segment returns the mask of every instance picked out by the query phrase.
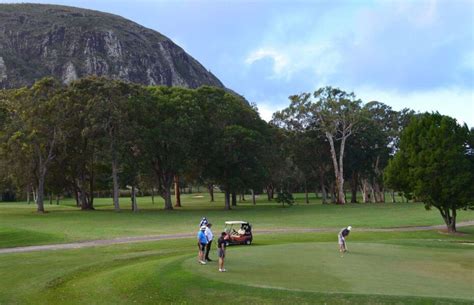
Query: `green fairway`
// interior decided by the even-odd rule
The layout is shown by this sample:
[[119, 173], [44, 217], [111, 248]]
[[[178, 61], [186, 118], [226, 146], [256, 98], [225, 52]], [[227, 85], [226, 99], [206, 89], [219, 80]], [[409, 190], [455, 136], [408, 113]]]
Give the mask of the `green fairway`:
[[[356, 228], [381, 228], [407, 226], [442, 225], [443, 221], [437, 210], [426, 211], [421, 203], [348, 204], [341, 206], [331, 204], [323, 205], [312, 195], [310, 204], [304, 204], [302, 193], [297, 195], [297, 205], [283, 208], [274, 202], [268, 203], [265, 196], [259, 196], [256, 206], [252, 205], [249, 198], [230, 211], [224, 211], [222, 194], [217, 193], [215, 203], [210, 203], [208, 194], [183, 194], [183, 207], [170, 211], [163, 210], [163, 203], [156, 198], [156, 202], [153, 206], [150, 197], [138, 197], [139, 213], [131, 213], [127, 198], [121, 198], [123, 210], [118, 213], [113, 211], [111, 198], [101, 198], [96, 200], [96, 211], [80, 211], [71, 199], [61, 201], [60, 205], [46, 205], [47, 214], [36, 214], [34, 204], [18, 203], [0, 203], [0, 248], [99, 239], [107, 239], [126, 236], [138, 236], [177, 233], [194, 233], [201, 217], [206, 216], [215, 225], [214, 230], [221, 231], [225, 220], [246, 220], [251, 222], [255, 229], [310, 228], [340, 228], [349, 224]], [[474, 220], [474, 211], [462, 211], [458, 212], [458, 221]]]
[[180, 240], [69, 250], [0, 255], [0, 287], [0, 304], [62, 304], [264, 304], [472, 304], [474, 297], [471, 287], [473, 282], [472, 247], [474, 228], [468, 227], [464, 236], [453, 236], [430, 231], [421, 232], [357, 233], [353, 237], [359, 241], [349, 243], [351, 252], [343, 258], [339, 257], [334, 233], [286, 234], [259, 236], [257, 245], [229, 248], [227, 263], [228, 273], [218, 273], [216, 261], [204, 266], [196, 264], [196, 249], [194, 240]]
[[[119, 213], [112, 211], [111, 199], [98, 199], [96, 211], [82, 212], [76, 208], [71, 200], [65, 200], [58, 206], [47, 206], [49, 213], [37, 215], [33, 206], [24, 203], [0, 204], [0, 248], [120, 237], [180, 233], [195, 234], [201, 216], [207, 216], [214, 224], [215, 235], [221, 230], [225, 220], [248, 219], [255, 227], [254, 245], [230, 247], [226, 264], [228, 273], [218, 273], [216, 261], [204, 266], [196, 264], [196, 248], [194, 239], [168, 240], [77, 249], [23, 253], [0, 254], [0, 305], [137, 304], [385, 304], [473, 304], [474, 267], [473, 258], [474, 226], [462, 227], [459, 234], [447, 234], [441, 230], [376, 232], [357, 230], [361, 228], [383, 228], [443, 224], [437, 211], [425, 211], [421, 203], [322, 205], [314, 196], [309, 204], [303, 203], [301, 194], [297, 205], [283, 208], [260, 197], [256, 206], [248, 202], [241, 203], [231, 211], [224, 211], [220, 193], [216, 203], [209, 203], [206, 194], [196, 195], [188, 194], [183, 197], [183, 207], [172, 211], [162, 211], [162, 203], [153, 205], [148, 197], [139, 198], [140, 213], [131, 213], [126, 207]], [[349, 224], [355, 227], [349, 238], [350, 253], [341, 258], [337, 250], [337, 238], [334, 230]], [[259, 229], [323, 228], [319, 233], [276, 233], [258, 234]], [[459, 221], [474, 220], [474, 211], [459, 211]], [[215, 245], [211, 257], [215, 258]], [[324, 228], [333, 229], [327, 233]]]
[[474, 269], [473, 252], [470, 245], [445, 247], [445, 242], [437, 241], [426, 241], [413, 246], [367, 243], [352, 243], [350, 247], [351, 251], [342, 257], [338, 254], [336, 243], [305, 243], [258, 247], [236, 247], [229, 250], [227, 268], [229, 272], [225, 274], [216, 272], [216, 267], [197, 266], [195, 259], [186, 260], [185, 267], [207, 277], [220, 281], [258, 287], [327, 293], [352, 293], [401, 296], [416, 296], [450, 298], [474, 299], [473, 285], [474, 281]]

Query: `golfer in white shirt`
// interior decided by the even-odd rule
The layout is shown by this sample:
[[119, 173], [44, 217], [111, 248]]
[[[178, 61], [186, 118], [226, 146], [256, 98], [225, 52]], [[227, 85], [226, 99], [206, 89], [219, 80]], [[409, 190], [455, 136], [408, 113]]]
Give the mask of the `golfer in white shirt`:
[[207, 246], [206, 244], [205, 260], [208, 261], [212, 261], [209, 257], [209, 253], [210, 251], [213, 238], [213, 234], [211, 229], [212, 225], [211, 223], [208, 223], [205, 231], [205, 235], [208, 241]]

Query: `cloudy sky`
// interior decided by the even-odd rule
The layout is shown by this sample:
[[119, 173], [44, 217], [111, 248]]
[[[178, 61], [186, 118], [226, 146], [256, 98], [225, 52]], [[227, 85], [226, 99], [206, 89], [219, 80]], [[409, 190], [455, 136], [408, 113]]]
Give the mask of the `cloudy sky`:
[[400, 0], [396, 1], [288, 0], [208, 0], [204, 1], [102, 0], [62, 0], [36, 1], [28, 0], [32, 2], [63, 4], [104, 11], [120, 15], [164, 34], [187, 51], [213, 73], [227, 86], [242, 94], [250, 101], [257, 104], [263, 118], [270, 119], [273, 112], [288, 106], [288, 95], [304, 92], [311, 92], [320, 87], [329, 85], [353, 92], [365, 102], [376, 100], [389, 105], [397, 111], [405, 107], [420, 111], [436, 111], [454, 117], [474, 128], [474, 0]]

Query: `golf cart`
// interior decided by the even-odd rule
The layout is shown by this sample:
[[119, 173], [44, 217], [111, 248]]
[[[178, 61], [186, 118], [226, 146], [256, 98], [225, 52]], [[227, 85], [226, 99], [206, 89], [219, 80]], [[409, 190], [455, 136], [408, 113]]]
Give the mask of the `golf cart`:
[[228, 245], [235, 245], [242, 244], [251, 245], [253, 238], [252, 231], [252, 227], [249, 222], [243, 221], [226, 221], [224, 231], [228, 233], [229, 236]]

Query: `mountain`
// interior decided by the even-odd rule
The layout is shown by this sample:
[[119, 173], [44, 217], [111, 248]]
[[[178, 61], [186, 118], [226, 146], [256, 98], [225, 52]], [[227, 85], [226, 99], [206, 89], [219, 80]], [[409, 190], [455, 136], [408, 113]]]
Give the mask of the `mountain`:
[[222, 83], [196, 60], [162, 34], [116, 15], [90, 10], [65, 6], [36, 4], [0, 4], [0, 88], [10, 88], [31, 85], [36, 80], [45, 76], [54, 76], [66, 83], [88, 75], [98, 75], [148, 85], [154, 84], [195, 88], [205, 84], [224, 88]]

